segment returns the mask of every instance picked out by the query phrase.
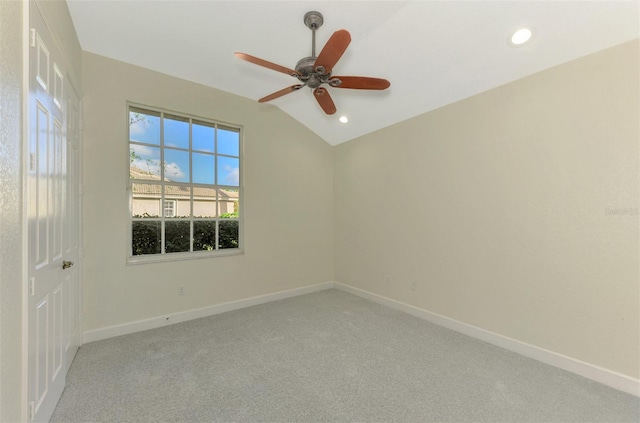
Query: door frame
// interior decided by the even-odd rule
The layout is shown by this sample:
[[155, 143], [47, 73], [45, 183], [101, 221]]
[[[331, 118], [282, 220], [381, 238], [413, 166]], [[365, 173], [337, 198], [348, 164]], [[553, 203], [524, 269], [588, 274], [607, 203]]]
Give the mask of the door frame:
[[77, 88], [78, 84], [71, 77], [70, 73], [67, 68], [66, 76], [68, 86], [68, 90], [72, 90], [75, 94], [78, 100], [78, 140], [77, 151], [78, 155], [77, 166], [78, 189], [77, 196], [77, 208], [76, 212], [77, 219], [76, 223], [78, 248], [77, 266], [78, 278], [78, 305], [79, 343], [79, 347], [83, 345], [83, 332], [82, 328], [83, 320], [83, 310], [82, 306], [83, 302], [82, 277], [83, 267], [83, 234], [82, 230], [83, 224], [83, 189], [82, 160], [83, 144], [82, 140], [83, 118], [83, 103], [81, 91]]
[[29, 121], [30, 117], [29, 110], [30, 48], [30, 21], [31, 1], [23, 1], [22, 6], [22, 32], [23, 36], [22, 43], [22, 158], [21, 162], [22, 170], [22, 256], [22, 359], [22, 381], [21, 386], [22, 394], [21, 421], [29, 422], [29, 336], [28, 332], [29, 316], [29, 255], [28, 200], [28, 174], [29, 140], [30, 136], [29, 127]]

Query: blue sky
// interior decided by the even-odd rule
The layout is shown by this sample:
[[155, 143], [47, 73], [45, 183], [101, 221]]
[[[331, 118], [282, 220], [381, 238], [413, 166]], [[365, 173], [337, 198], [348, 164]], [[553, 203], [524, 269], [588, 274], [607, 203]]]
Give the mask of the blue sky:
[[[189, 182], [205, 184], [216, 184], [215, 176], [219, 185], [239, 186], [239, 133], [235, 131], [222, 129], [217, 130], [218, 142], [217, 153], [236, 157], [229, 157], [212, 154], [215, 150], [215, 128], [206, 124], [192, 124], [193, 152], [189, 153], [189, 123], [179, 118], [173, 119], [166, 116], [164, 120], [165, 154], [165, 178], [177, 182]], [[140, 119], [141, 114], [136, 113], [135, 118], [132, 111], [130, 122], [130, 140], [151, 145], [129, 144], [137, 156], [131, 165], [160, 177], [160, 132], [161, 120], [159, 116], [145, 115]], [[193, 161], [193, 180], [190, 182], [189, 167], [190, 156]]]

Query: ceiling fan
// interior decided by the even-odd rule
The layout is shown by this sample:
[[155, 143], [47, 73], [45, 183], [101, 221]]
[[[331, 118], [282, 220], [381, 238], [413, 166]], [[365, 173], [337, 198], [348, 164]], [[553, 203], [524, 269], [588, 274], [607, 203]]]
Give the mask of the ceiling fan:
[[336, 88], [341, 88], [371, 90], [384, 90], [390, 86], [390, 82], [385, 79], [356, 76], [333, 76], [332, 71], [334, 66], [342, 56], [351, 41], [350, 33], [344, 29], [334, 32], [316, 58], [315, 39], [316, 30], [323, 25], [323, 17], [321, 13], [316, 11], [309, 11], [304, 16], [304, 24], [312, 30], [312, 55], [298, 61], [294, 70], [273, 63], [241, 52], [236, 52], [235, 56], [241, 59], [260, 66], [290, 75], [298, 79], [299, 83], [270, 94], [258, 100], [260, 103], [270, 101], [300, 89], [306, 86], [313, 89], [313, 94], [320, 106], [326, 114], [331, 115], [336, 112], [336, 107], [327, 89], [320, 85], [324, 84]]

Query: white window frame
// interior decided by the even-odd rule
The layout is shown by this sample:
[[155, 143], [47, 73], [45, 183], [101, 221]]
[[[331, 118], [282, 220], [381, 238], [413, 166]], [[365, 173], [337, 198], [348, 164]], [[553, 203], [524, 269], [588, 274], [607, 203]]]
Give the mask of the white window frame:
[[[126, 103], [126, 120], [127, 124], [126, 139], [127, 154], [124, 156], [128, 159], [126, 170], [128, 211], [127, 222], [127, 264], [136, 264], [219, 257], [244, 254], [244, 234], [243, 213], [244, 203], [243, 170], [244, 169], [243, 126], [238, 124], [230, 123], [131, 102]], [[163, 119], [167, 115], [188, 119], [190, 128], [189, 152], [192, 152], [191, 126], [194, 121], [214, 126], [217, 134], [217, 128], [238, 131], [239, 137], [239, 157], [217, 153], [217, 140], [215, 146], [214, 157], [230, 157], [237, 158], [239, 162], [239, 181], [238, 186], [223, 185], [217, 183], [217, 168], [215, 174], [216, 183], [212, 185], [189, 183], [165, 182], [162, 177], [158, 180], [149, 181], [142, 179], [130, 179], [130, 133], [129, 116], [132, 108], [145, 110], [154, 113], [159, 113]], [[164, 216], [164, 202], [174, 201], [174, 212], [177, 212], [177, 201], [173, 199], [165, 199], [163, 194], [160, 199], [159, 218], [141, 219], [148, 222], [161, 222], [162, 228], [161, 252], [157, 254], [151, 254], [133, 255], [133, 222], [141, 220], [133, 217], [132, 183], [149, 183], [160, 186], [171, 185], [177, 185], [188, 186], [192, 188], [204, 186], [218, 190], [223, 189], [238, 190], [239, 203], [238, 208], [239, 218], [222, 218], [218, 216], [214, 218], [196, 218], [192, 216], [188, 218], [180, 218]], [[190, 252], [165, 252], [164, 226], [167, 221], [173, 222], [186, 221], [192, 222], [199, 221], [216, 221], [216, 231], [215, 241], [216, 249], [211, 251], [193, 251], [193, 224], [190, 224]], [[238, 248], [232, 248], [218, 249], [219, 230], [220, 222], [238, 221]], [[163, 124], [161, 124], [161, 138], [160, 145], [153, 145], [161, 150], [161, 155], [164, 156]], [[194, 198], [193, 189], [190, 199], [193, 208]], [[188, 172], [192, 173], [191, 164]], [[134, 144], [146, 145], [138, 142]], [[216, 198], [216, 211], [218, 206]]]
[[[162, 215], [167, 218], [175, 218], [176, 214], [177, 200], [172, 199], [168, 199], [164, 198], [166, 199], [160, 200], [158, 200], [162, 202]], [[170, 213], [166, 213], [169, 209]]]

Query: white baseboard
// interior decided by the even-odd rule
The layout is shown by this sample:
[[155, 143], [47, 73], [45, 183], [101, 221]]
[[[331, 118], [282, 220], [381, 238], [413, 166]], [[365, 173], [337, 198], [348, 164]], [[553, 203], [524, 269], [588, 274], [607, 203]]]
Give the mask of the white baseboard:
[[529, 344], [468, 324], [404, 303], [357, 288], [337, 282], [334, 282], [335, 288], [342, 290], [380, 304], [406, 313], [469, 336], [558, 368], [565, 370], [627, 393], [640, 397], [640, 380], [591, 364], [542, 348]]
[[181, 312], [164, 315], [142, 320], [107, 327], [84, 332], [82, 339], [83, 343], [88, 343], [128, 334], [161, 327], [239, 309], [292, 297], [319, 291], [334, 288], [334, 282], [325, 282], [319, 284], [248, 298]]
[[395, 309], [444, 327], [519, 354], [587, 378], [618, 390], [640, 397], [640, 380], [625, 375], [511, 338], [429, 311], [357, 288], [337, 282], [326, 282], [320, 284], [278, 292], [171, 314], [156, 317], [84, 332], [82, 340], [87, 343], [151, 329], [261, 304], [328, 289], [336, 288], [388, 307]]

